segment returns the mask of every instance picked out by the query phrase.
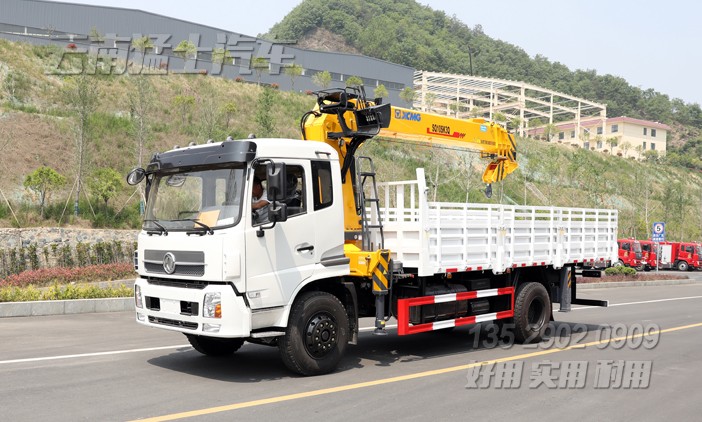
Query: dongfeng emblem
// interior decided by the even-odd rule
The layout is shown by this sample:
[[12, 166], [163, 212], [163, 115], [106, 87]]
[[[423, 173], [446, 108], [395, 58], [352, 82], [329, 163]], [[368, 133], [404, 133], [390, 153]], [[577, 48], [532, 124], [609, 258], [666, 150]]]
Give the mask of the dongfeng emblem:
[[165, 254], [163, 261], [163, 267], [166, 273], [169, 274], [173, 274], [175, 270], [176, 266], [176, 263], [174, 254], [170, 252], [169, 252]]

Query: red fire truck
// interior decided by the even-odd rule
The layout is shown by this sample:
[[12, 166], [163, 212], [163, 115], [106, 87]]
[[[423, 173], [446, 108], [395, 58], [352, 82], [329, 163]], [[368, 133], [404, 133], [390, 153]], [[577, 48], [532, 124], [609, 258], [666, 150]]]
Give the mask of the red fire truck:
[[642, 252], [641, 245], [639, 241], [632, 238], [630, 239], [621, 239], [617, 240], [618, 246], [618, 261], [614, 266], [622, 266], [622, 265], [635, 268], [638, 270], [643, 270], [645, 265], [642, 260]]
[[656, 268], [657, 264], [658, 255], [657, 251], [659, 245], [651, 240], [640, 240], [639, 242], [641, 246], [642, 254], [642, 262], [645, 272]]
[[681, 271], [694, 270], [699, 269], [702, 265], [702, 248], [699, 244], [691, 242], [665, 242], [660, 244], [659, 268], [664, 269], [677, 269]]

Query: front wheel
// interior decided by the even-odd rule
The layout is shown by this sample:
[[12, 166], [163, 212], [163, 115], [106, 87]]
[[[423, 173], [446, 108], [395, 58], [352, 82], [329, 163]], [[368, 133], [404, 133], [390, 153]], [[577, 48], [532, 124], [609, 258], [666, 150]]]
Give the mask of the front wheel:
[[688, 263], [684, 261], [680, 261], [677, 266], [678, 270], [681, 271], [686, 271], [690, 268], [689, 267]]
[[243, 344], [245, 340], [238, 338], [220, 338], [186, 334], [186, 336], [193, 348], [199, 352], [208, 356], [226, 356], [231, 355], [237, 351]]
[[310, 292], [304, 294], [296, 300], [291, 311], [290, 319], [285, 335], [280, 338], [278, 344], [282, 360], [287, 367], [292, 371], [305, 376], [319, 375], [328, 373], [334, 370], [343, 356], [348, 342], [349, 328], [348, 316], [342, 303], [334, 296], [325, 292]]
[[551, 310], [551, 304], [548, 292], [542, 284], [537, 282], [527, 282], [520, 287], [515, 300], [514, 319], [514, 329], [515, 341], [518, 343], [537, 343], [541, 341], [547, 328]]

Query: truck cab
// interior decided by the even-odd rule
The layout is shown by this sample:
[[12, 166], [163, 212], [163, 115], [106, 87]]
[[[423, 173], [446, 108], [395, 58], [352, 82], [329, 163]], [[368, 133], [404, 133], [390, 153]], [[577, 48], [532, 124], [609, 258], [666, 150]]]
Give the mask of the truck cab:
[[641, 245], [639, 241], [635, 239], [617, 239], [618, 249], [618, 263], [614, 265], [622, 265], [635, 268], [639, 270], [643, 269], [642, 252]]
[[[139, 236], [135, 265], [139, 275], [135, 283], [137, 319], [140, 324], [186, 332], [191, 340], [205, 334], [210, 337], [244, 338], [255, 336], [257, 331], [286, 326], [288, 314], [297, 290], [315, 280], [349, 273], [348, 261], [343, 254], [343, 216], [339, 165], [336, 153], [327, 145], [287, 139], [257, 139], [215, 143], [176, 149], [154, 156], [146, 171], [148, 198], [143, 228]], [[255, 177], [262, 180], [271, 202], [266, 213], [252, 212], [253, 185]], [[286, 182], [273, 181], [271, 177], [280, 177], [280, 168], [285, 168]], [[272, 185], [278, 186], [281, 192], [272, 192]]]
[[640, 240], [639, 242], [641, 246], [642, 252], [642, 263], [646, 272], [657, 267], [658, 253], [658, 244], [650, 240]]
[[674, 252], [674, 264], [677, 269], [681, 271], [694, 270], [699, 269], [702, 265], [700, 257], [702, 256], [700, 244], [691, 242], [672, 242], [672, 248]]

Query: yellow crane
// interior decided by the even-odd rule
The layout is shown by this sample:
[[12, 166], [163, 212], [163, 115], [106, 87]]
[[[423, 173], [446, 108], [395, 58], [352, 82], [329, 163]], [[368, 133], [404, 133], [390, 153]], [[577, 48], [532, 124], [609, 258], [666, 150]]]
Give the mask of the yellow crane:
[[[317, 106], [301, 118], [302, 139], [324, 142], [335, 148], [342, 160], [342, 187], [344, 208], [345, 240], [344, 251], [350, 262], [350, 275], [370, 279], [376, 299], [376, 332], [383, 333], [386, 317], [383, 313], [385, 298], [392, 283], [392, 267], [389, 250], [384, 249], [383, 240], [380, 245], [371, 245], [363, 240], [369, 238], [369, 222], [363, 218], [363, 200], [358, 200], [357, 190], [363, 191], [363, 186], [357, 186], [355, 163], [355, 152], [366, 140], [379, 136], [424, 144], [458, 147], [479, 152], [481, 157], [489, 161], [482, 177], [483, 182], [487, 185], [485, 193], [490, 198], [492, 183], [501, 181], [518, 167], [516, 159], [516, 145], [513, 137], [501, 125], [481, 119], [460, 119], [380, 104], [365, 100], [363, 87], [331, 90], [317, 92]], [[382, 239], [382, 223], [379, 227]]]
[[368, 139], [378, 136], [423, 144], [457, 147], [479, 152], [481, 157], [489, 161], [482, 177], [487, 186], [486, 195], [491, 196], [491, 184], [500, 181], [517, 169], [516, 146], [513, 136], [500, 125], [483, 119], [460, 119], [366, 101], [361, 89], [319, 91], [316, 108], [302, 116], [301, 126], [303, 139], [325, 142], [335, 148], [343, 160], [342, 177], [344, 184], [345, 220], [347, 233], [360, 230], [357, 212], [354, 178], [351, 172], [357, 148]]

